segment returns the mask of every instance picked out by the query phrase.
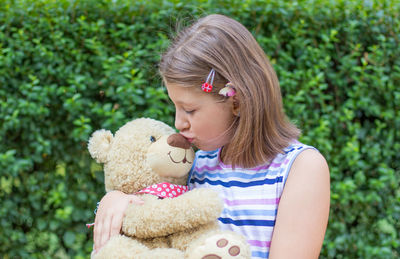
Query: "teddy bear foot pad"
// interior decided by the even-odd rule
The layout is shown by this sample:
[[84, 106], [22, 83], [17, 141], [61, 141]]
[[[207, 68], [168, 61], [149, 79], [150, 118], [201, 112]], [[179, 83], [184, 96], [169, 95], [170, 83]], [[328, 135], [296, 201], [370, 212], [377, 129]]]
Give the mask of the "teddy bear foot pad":
[[[228, 252], [228, 254], [234, 257], [239, 255], [240, 253], [240, 247], [236, 245], [231, 246], [227, 246], [229, 245], [229, 241], [223, 237], [216, 242], [216, 246], [219, 248], [224, 249], [224, 248], [228, 251], [223, 251], [224, 253]], [[209, 254], [211, 255], [206, 255], [201, 258], [203, 259], [221, 259], [223, 258], [215, 254]]]
[[191, 259], [193, 258], [210, 259], [224, 259], [233, 258], [242, 259], [251, 257], [249, 247], [246, 241], [239, 237], [230, 233], [229, 234], [225, 233], [212, 236], [204, 239], [203, 244], [192, 250], [191, 255], [187, 258]]

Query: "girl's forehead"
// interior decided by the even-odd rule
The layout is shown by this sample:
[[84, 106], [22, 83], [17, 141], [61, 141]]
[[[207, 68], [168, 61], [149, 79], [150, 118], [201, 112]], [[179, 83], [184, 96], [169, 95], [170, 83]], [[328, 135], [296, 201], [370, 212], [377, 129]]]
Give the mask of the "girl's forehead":
[[191, 103], [198, 99], [211, 98], [211, 95], [207, 96], [208, 95], [199, 90], [194, 87], [178, 85], [176, 84], [166, 84], [167, 89], [168, 93], [169, 96], [174, 103]]

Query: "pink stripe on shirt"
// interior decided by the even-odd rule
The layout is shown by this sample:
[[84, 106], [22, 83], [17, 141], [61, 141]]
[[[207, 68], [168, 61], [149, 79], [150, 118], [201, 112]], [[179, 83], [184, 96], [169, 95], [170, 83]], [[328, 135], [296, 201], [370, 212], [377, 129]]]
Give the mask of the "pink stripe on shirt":
[[201, 172], [205, 170], [212, 171], [221, 169], [222, 168], [218, 165], [213, 167], [210, 167], [206, 165], [205, 165], [201, 167], [196, 167], [195, 170], [199, 172]]
[[264, 169], [268, 169], [269, 167], [276, 168], [281, 167], [279, 166], [288, 164], [289, 160], [290, 159], [287, 159], [282, 162], [280, 163], [273, 163], [273, 162], [269, 164], [266, 165], [253, 168], [252, 171], [258, 171]]
[[[280, 163], [272, 163], [254, 168], [249, 171], [258, 171], [270, 168], [270, 167], [274, 168], [278, 168], [284, 165], [288, 164], [289, 160], [287, 159]], [[223, 168], [219, 165], [211, 167], [205, 165], [201, 167], [196, 167], [195, 170], [200, 173], [206, 170], [210, 171], [219, 170]], [[224, 166], [227, 168], [231, 168], [231, 166]], [[247, 168], [246, 170], [248, 170]]]
[[271, 244], [271, 241], [267, 241], [253, 240], [248, 240], [248, 243], [253, 246], [262, 247], [267, 247], [269, 248]]

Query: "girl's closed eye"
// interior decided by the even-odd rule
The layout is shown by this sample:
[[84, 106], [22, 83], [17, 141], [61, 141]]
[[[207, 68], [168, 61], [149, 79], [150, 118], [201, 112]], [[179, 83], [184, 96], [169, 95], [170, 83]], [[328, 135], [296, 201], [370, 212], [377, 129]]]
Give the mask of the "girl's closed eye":
[[189, 109], [184, 109], [185, 113], [189, 114], [193, 114], [195, 112], [194, 108], [193, 110]]

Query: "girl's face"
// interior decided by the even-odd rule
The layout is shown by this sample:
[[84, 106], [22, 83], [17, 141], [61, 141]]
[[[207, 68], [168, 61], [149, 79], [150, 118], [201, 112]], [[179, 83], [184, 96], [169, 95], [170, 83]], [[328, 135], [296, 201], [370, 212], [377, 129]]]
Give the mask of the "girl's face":
[[234, 121], [234, 116], [232, 110], [231, 98], [224, 102], [219, 102], [209, 93], [197, 91], [190, 87], [184, 87], [174, 84], [167, 84], [168, 95], [174, 104], [176, 109], [175, 122], [175, 126], [180, 132], [186, 138], [198, 148], [205, 151], [212, 151], [227, 144], [230, 140], [232, 131], [231, 131]]

